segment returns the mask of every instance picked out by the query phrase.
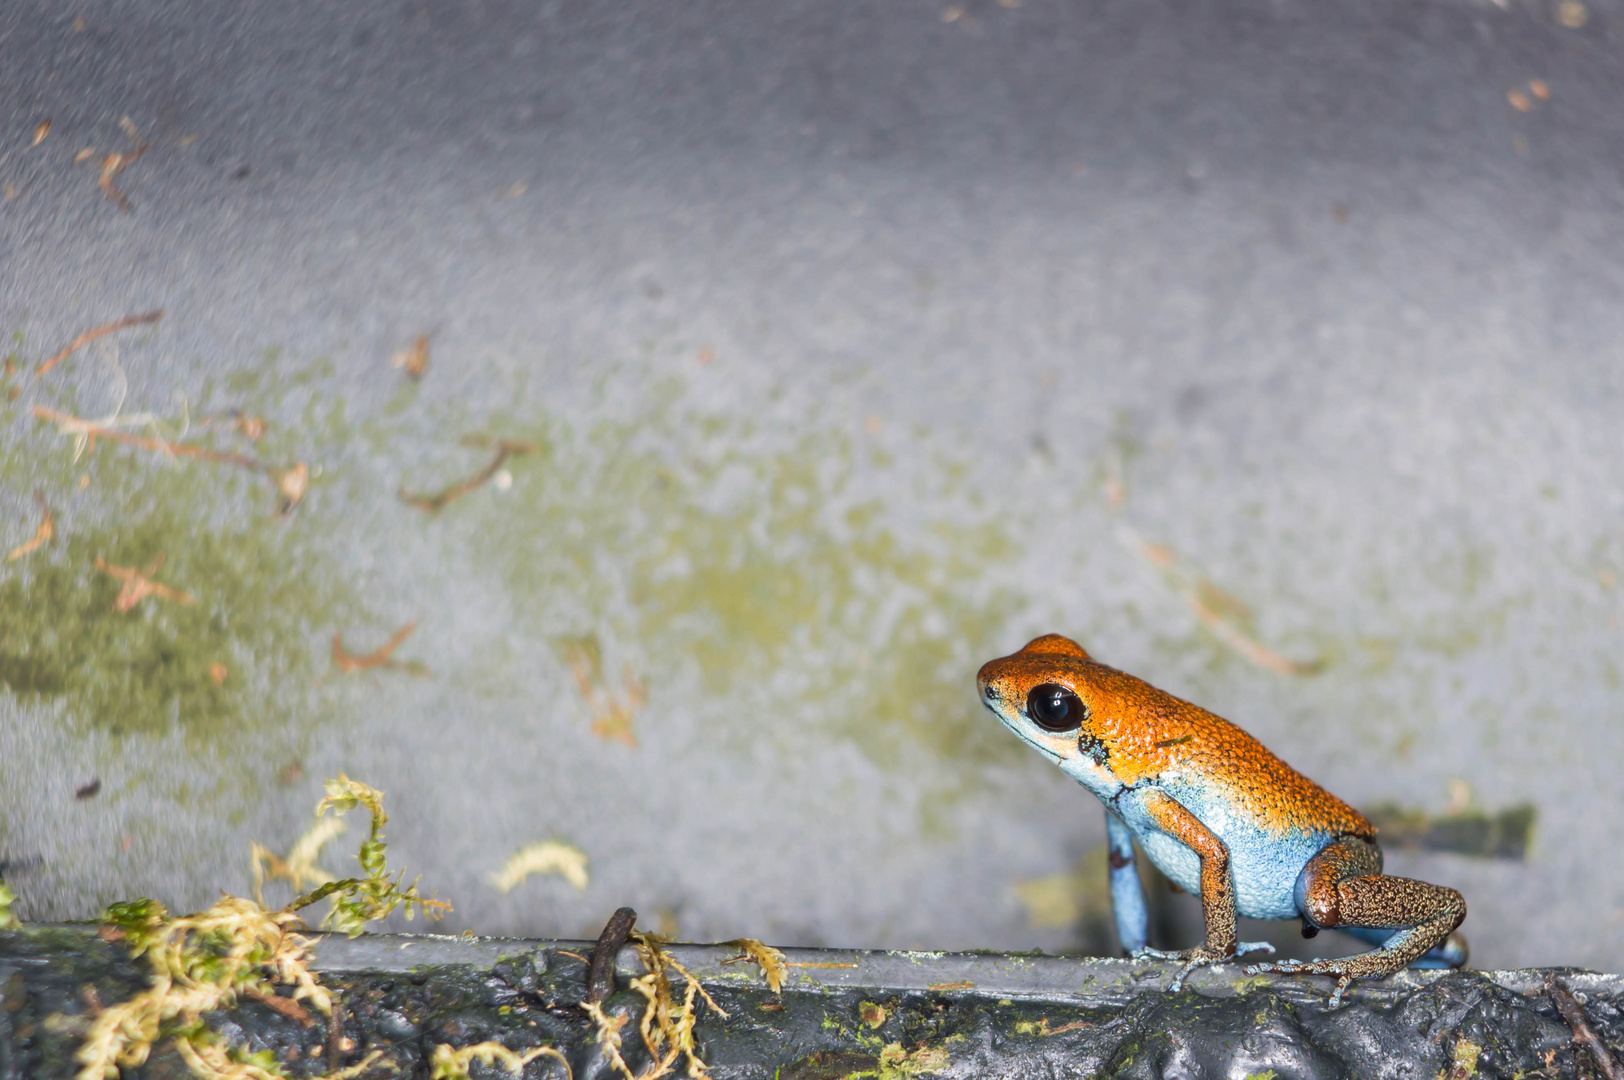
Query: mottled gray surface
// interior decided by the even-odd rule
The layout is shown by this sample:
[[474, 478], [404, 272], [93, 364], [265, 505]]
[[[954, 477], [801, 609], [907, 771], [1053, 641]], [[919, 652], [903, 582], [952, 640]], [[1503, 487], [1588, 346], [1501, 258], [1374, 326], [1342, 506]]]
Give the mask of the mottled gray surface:
[[[58, 690], [0, 696], [0, 859], [43, 861], [9, 874], [30, 917], [71, 917], [139, 892], [185, 907], [246, 886], [250, 840], [284, 850], [304, 827], [322, 777], [344, 770], [389, 792], [391, 855], [458, 906], [448, 928], [585, 937], [623, 902], [695, 939], [748, 935], [787, 944], [1019, 948], [1087, 943], [1104, 895], [1062, 875], [1104, 839], [1097, 806], [976, 710], [970, 682], [978, 662], [1049, 629], [1072, 632], [1100, 657], [1241, 722], [1292, 763], [1358, 805], [1538, 807], [1527, 863], [1398, 853], [1388, 867], [1462, 888], [1478, 963], [1624, 965], [1620, 803], [1624, 276], [1624, 10], [1598, 1], [1572, 30], [1547, 5], [1377, 2], [798, 5], [441, 3], [9, 3], [0, 12], [1, 325], [25, 370], [95, 323], [162, 306], [161, 324], [103, 339], [22, 390], [0, 434], [0, 548], [34, 534], [36, 485], [57, 513], [58, 543], [0, 568], [11, 660], [52, 634], [64, 602], [101, 627], [115, 587], [88, 567], [168, 556], [160, 578], [200, 598], [194, 610], [150, 600], [106, 633], [141, 656], [228, 658], [221, 694], [175, 690], [174, 675], [105, 688], [108, 651], [77, 659]], [[262, 456], [318, 470], [307, 502], [283, 521], [262, 478], [103, 444], [85, 458], [28, 414], [34, 404], [104, 416], [117, 404], [118, 368], [130, 385], [123, 411], [179, 419], [239, 405], [271, 421]], [[595, 737], [559, 639], [596, 635], [612, 688], [627, 664], [649, 688], [632, 747]], [[1202, 626], [1173, 586], [1204, 578], [1251, 606], [1259, 644], [1324, 668], [1296, 678], [1253, 665]], [[476, 472], [485, 456], [456, 444], [469, 431], [538, 439], [548, 448], [432, 519], [395, 498]], [[556, 836], [586, 850], [590, 886], [537, 877], [503, 896], [486, 879], [519, 846]], [[421, 624], [399, 653], [430, 674], [327, 672], [331, 635], [365, 653], [410, 618]], [[129, 146], [124, 116], [154, 145], [116, 179], [134, 207], [124, 214], [96, 189], [99, 160]], [[389, 360], [418, 333], [433, 333], [430, 371], [412, 388]], [[1189, 576], [1169, 583], [1142, 544], [1167, 544]]]

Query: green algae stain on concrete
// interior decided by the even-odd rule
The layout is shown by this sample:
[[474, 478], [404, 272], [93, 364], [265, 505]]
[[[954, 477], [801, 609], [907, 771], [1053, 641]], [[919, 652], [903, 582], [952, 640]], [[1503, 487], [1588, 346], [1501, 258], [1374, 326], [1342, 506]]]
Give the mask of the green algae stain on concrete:
[[747, 421], [680, 421], [667, 409], [575, 433], [557, 424], [518, 433], [551, 446], [551, 460], [517, 483], [508, 504], [486, 513], [474, 529], [480, 556], [498, 566], [540, 638], [593, 632], [637, 658], [650, 685], [650, 707], [638, 722], [657, 723], [660, 686], [689, 679], [699, 692], [699, 710], [742, 747], [764, 738], [798, 740], [812, 733], [852, 742], [881, 767], [900, 768], [919, 747], [963, 776], [980, 772], [989, 761], [1019, 761], [1019, 747], [981, 714], [967, 674], [1006, 644], [999, 635], [1022, 601], [988, 572], [1015, 557], [1016, 545], [996, 523], [944, 518], [912, 523], [904, 536], [874, 489], [899, 489], [842, 435], [813, 429], [764, 450]]
[[[312, 635], [348, 621], [356, 606], [350, 592], [322, 555], [309, 517], [277, 517], [275, 490], [267, 477], [216, 463], [168, 460], [157, 454], [102, 442], [75, 461], [72, 443], [47, 426], [24, 421], [0, 462], [0, 493], [19, 506], [31, 489], [40, 491], [55, 518], [55, 539], [35, 552], [0, 567], [0, 684], [21, 702], [54, 705], [65, 723], [120, 735], [161, 734], [177, 729], [212, 743], [273, 724], [310, 722], [309, 690], [323, 669]], [[174, 597], [148, 596], [124, 611], [115, 610], [121, 583], [106, 567], [138, 571], [174, 591]]]

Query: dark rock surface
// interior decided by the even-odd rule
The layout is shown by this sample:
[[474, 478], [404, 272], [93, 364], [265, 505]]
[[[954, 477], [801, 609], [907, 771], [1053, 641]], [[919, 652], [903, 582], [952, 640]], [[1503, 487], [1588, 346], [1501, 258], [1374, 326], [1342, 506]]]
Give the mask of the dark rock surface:
[[[1624, 1040], [1624, 978], [1567, 970], [1407, 972], [1384, 983], [1359, 985], [1340, 1009], [1328, 1010], [1326, 981], [1291, 977], [1245, 978], [1232, 966], [1199, 974], [1182, 993], [1165, 993], [1169, 966], [1097, 959], [1007, 955], [787, 950], [791, 976], [776, 995], [731, 946], [670, 946], [670, 955], [698, 977], [727, 1017], [704, 1008], [696, 1032], [699, 1051], [715, 1077], [833, 1080], [838, 1077], [1110, 1077], [1433, 1078], [1602, 1075], [1547, 992], [1554, 977], [1573, 992], [1591, 1029], [1615, 1050]], [[317, 949], [322, 981], [340, 991], [339, 1032], [319, 1015], [304, 1024], [252, 1000], [208, 1019], [215, 1032], [249, 1052], [270, 1051], [288, 1076], [310, 1078], [380, 1048], [403, 1076], [427, 1076], [434, 1047], [496, 1040], [515, 1050], [547, 1044], [564, 1049], [579, 1080], [616, 1076], [583, 1009], [590, 943], [378, 935], [350, 941], [325, 937]], [[73, 1054], [93, 1009], [127, 996], [144, 984], [143, 964], [85, 930], [54, 928], [0, 935], [0, 1079], [73, 1076]], [[627, 1015], [625, 1058], [634, 1072], [649, 1064], [634, 1032], [646, 1002], [625, 983], [642, 972], [634, 950], [622, 953], [617, 989], [603, 1004], [608, 1015]], [[185, 1063], [161, 1043], [145, 1066], [125, 1076], [186, 1076]], [[531, 1080], [562, 1072], [543, 1057], [525, 1067]]]

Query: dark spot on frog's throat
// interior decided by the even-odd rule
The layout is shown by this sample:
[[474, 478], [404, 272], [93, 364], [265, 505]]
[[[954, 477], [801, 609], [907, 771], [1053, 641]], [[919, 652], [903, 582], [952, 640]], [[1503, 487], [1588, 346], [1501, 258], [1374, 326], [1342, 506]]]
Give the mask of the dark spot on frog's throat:
[[1091, 758], [1098, 764], [1105, 764], [1109, 758], [1109, 750], [1103, 742], [1096, 736], [1084, 730], [1079, 736], [1077, 745], [1079, 752]]

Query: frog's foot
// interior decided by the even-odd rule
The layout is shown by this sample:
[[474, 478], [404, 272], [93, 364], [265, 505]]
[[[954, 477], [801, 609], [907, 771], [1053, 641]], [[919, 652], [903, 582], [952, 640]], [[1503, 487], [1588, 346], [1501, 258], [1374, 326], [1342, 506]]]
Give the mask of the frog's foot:
[[1359, 956], [1324, 960], [1308, 961], [1289, 959], [1271, 962], [1250, 964], [1243, 969], [1247, 975], [1270, 973], [1331, 976], [1337, 978], [1337, 985], [1329, 1000], [1328, 1007], [1334, 1010], [1340, 1006], [1345, 991], [1357, 978], [1378, 976], [1384, 972], [1367, 970], [1371, 965], [1350, 962], [1360, 960]]
[[1274, 952], [1274, 947], [1266, 942], [1243, 942], [1237, 944], [1231, 952], [1226, 952], [1219, 947], [1206, 945], [1186, 950], [1161, 950], [1145, 947], [1132, 952], [1132, 960], [1153, 959], [1182, 961], [1182, 966], [1167, 988], [1171, 992], [1177, 992], [1181, 990], [1188, 975], [1197, 968], [1225, 962], [1239, 955], [1255, 952]]

